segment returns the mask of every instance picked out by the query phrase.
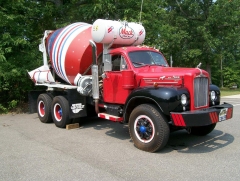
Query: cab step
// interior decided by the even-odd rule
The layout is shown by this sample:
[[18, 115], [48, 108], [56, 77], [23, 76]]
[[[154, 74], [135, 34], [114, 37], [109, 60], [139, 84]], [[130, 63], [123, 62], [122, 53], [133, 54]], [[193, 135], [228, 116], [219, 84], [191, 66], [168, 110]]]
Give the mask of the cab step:
[[123, 117], [120, 117], [112, 115], [105, 113], [98, 113], [98, 117], [101, 118], [113, 121], [114, 122], [121, 122], [123, 119]]

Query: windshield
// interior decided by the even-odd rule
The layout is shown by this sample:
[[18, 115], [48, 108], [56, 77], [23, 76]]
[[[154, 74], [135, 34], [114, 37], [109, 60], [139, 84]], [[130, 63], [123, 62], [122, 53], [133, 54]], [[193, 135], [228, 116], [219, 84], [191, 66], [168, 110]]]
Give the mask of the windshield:
[[157, 65], [161, 66], [168, 67], [168, 65], [164, 58], [160, 53], [149, 51], [136, 51], [134, 52], [129, 52], [129, 54], [128, 54], [130, 58], [132, 63], [133, 63], [134, 67], [139, 67], [147, 65]]

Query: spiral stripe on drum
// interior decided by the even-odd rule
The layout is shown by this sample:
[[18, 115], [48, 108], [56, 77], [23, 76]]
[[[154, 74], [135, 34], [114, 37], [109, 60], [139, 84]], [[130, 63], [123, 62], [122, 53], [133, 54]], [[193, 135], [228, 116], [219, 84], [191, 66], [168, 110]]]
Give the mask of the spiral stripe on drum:
[[[59, 34], [56, 39], [54, 43], [52, 54], [53, 66], [57, 74], [63, 79], [68, 82], [69, 82], [66, 75], [65, 76], [62, 70], [63, 69], [64, 71], [65, 67], [65, 64], [64, 66], [65, 61], [65, 56], [62, 57], [60, 49], [64, 40], [67, 39], [66, 36], [78, 27], [82, 27], [81, 26], [86, 24], [84, 23], [75, 23], [73, 24], [68, 26], [63, 29]], [[63, 47], [67, 52], [68, 47], [66, 46], [67, 47]], [[60, 61], [63, 60], [63, 62]], [[80, 30], [79, 33], [81, 32]], [[62, 64], [63, 66], [61, 66]]]
[[56, 72], [59, 76], [65, 80], [64, 76], [61, 74], [59, 65], [58, 65], [60, 60], [58, 59], [59, 55], [59, 49], [61, 46], [62, 42], [66, 35], [67, 34], [68, 34], [70, 30], [71, 32], [71, 29], [75, 28], [75, 27], [80, 25], [80, 23], [76, 23], [72, 24], [64, 28], [57, 37], [54, 43], [52, 54], [53, 65]]
[[72, 51], [73, 50], [69, 50], [69, 46], [78, 35], [79, 34], [91, 26], [87, 24], [83, 24], [73, 29], [67, 34], [62, 43], [62, 47], [61, 45], [59, 55], [60, 71], [62, 76], [64, 76], [65, 80], [70, 83], [70, 82], [66, 74], [65, 67], [66, 55], [68, 51]]

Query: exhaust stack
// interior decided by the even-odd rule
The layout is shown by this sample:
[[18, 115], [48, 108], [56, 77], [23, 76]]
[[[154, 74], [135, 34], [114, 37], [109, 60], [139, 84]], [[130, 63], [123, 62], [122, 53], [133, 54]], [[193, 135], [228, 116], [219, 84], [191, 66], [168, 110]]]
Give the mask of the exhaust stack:
[[95, 109], [96, 113], [99, 113], [98, 103], [99, 101], [99, 84], [98, 73], [97, 56], [97, 48], [95, 43], [91, 40], [89, 42], [92, 47], [92, 52], [93, 64], [91, 68], [92, 74], [92, 95], [95, 102]]

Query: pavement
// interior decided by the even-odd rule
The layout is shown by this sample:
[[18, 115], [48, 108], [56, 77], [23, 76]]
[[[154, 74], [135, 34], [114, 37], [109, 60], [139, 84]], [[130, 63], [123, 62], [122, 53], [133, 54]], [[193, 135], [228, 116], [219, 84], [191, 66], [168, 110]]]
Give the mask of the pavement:
[[226, 96], [222, 96], [222, 98], [240, 98], [240, 94], [236, 95]]
[[232, 119], [217, 124], [215, 130], [208, 135], [201, 137], [190, 135], [184, 130], [178, 131], [171, 133], [168, 143], [164, 149], [156, 153], [150, 153], [139, 150], [135, 148], [128, 132], [128, 126], [102, 119], [97, 119], [81, 118], [79, 128], [70, 130], [57, 128], [53, 123], [48, 124], [44, 124], [39, 121], [37, 114], [12, 114], [0, 115], [0, 181], [10, 181], [14, 180], [31, 181], [62, 181], [66, 180], [79, 181], [128, 181], [132, 180], [145, 181], [145, 180], [152, 181], [164, 180], [169, 181], [173, 180], [184, 181], [218, 181], [238, 181], [240, 177], [239, 167], [240, 153], [240, 133], [239, 129], [240, 125], [240, 95], [222, 97], [221, 101], [230, 103], [234, 105], [234, 111]]

